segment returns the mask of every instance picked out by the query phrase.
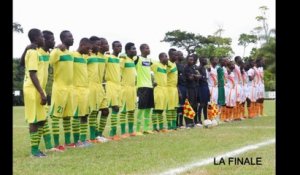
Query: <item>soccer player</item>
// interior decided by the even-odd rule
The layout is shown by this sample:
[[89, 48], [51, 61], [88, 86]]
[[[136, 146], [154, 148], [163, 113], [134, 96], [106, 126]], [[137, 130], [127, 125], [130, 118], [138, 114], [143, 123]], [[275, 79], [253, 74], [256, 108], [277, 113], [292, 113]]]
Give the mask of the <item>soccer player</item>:
[[176, 109], [178, 106], [179, 101], [177, 83], [178, 85], [178, 72], [177, 67], [175, 61], [177, 61], [178, 58], [176, 49], [171, 48], [168, 52], [169, 58], [169, 60], [167, 66], [167, 91], [168, 89], [167, 98], [167, 109], [166, 114], [167, 118], [168, 130], [175, 130], [177, 129], [176, 122], [176, 115], [177, 117], [176, 111], [177, 113]]
[[[218, 103], [218, 80], [217, 76], [218, 60], [216, 57], [211, 57], [210, 60], [210, 67], [206, 70], [208, 70], [208, 83], [210, 94], [210, 99], [209, 104], [212, 105], [217, 105]], [[220, 110], [219, 108], [218, 110]], [[218, 115], [217, 117], [219, 117]]]
[[242, 102], [243, 92], [242, 88], [243, 84], [243, 78], [241, 73], [241, 69], [240, 67], [243, 63], [241, 57], [239, 56], [237, 56], [234, 58], [235, 62], [235, 67], [233, 71], [234, 75], [235, 90], [236, 94], [236, 107], [234, 109], [234, 120], [242, 120], [243, 118], [242, 114], [241, 116], [242, 105], [243, 101]]
[[207, 117], [208, 103], [210, 99], [210, 94], [207, 80], [208, 78], [208, 73], [206, 68], [205, 67], [207, 64], [207, 58], [200, 58], [200, 65], [198, 69], [198, 70], [200, 74], [199, 82], [198, 95], [198, 103], [200, 103], [198, 111], [198, 114], [200, 122], [202, 125], [201, 116], [202, 110], [203, 108], [203, 112], [204, 120], [207, 120]]
[[263, 103], [264, 105], [265, 84], [264, 86], [264, 72], [263, 68], [264, 64], [264, 59], [260, 57], [256, 59], [257, 74], [258, 78], [257, 89], [257, 98], [258, 98], [256, 102], [257, 106], [257, 108], [258, 112], [257, 112], [259, 116], [265, 116], [263, 112], [264, 107]]
[[[108, 49], [103, 47], [102, 47], [100, 38], [96, 36], [92, 36], [90, 39], [92, 46], [92, 52], [91, 52], [87, 62], [88, 71], [89, 85], [89, 119], [90, 139], [89, 141], [94, 143], [103, 142], [109, 141], [103, 135], [103, 133], [109, 113], [105, 92], [102, 84], [106, 65], [107, 60], [102, 53], [105, 53], [102, 51]], [[98, 126], [98, 113], [101, 112], [100, 122]], [[102, 50], [100, 53], [100, 49]]]
[[[187, 58], [187, 64], [184, 70], [187, 82], [187, 97], [195, 113], [197, 113], [197, 89], [196, 89], [200, 75], [199, 71], [196, 70], [195, 59], [196, 61], [196, 55], [188, 55]], [[185, 117], [186, 126], [187, 128], [191, 128], [195, 126], [194, 120], [193, 120], [189, 118]]]
[[247, 106], [248, 108], [248, 118], [252, 118], [256, 117], [256, 112], [255, 112], [257, 96], [256, 90], [257, 82], [257, 76], [255, 72], [254, 67], [255, 63], [253, 59], [249, 59], [249, 71], [248, 69], [247, 74], [249, 79], [248, 84], [248, 99], [249, 105]]
[[53, 49], [50, 54], [50, 63], [53, 67], [54, 72], [53, 73], [52, 100], [51, 99], [50, 115], [52, 119], [52, 130], [54, 141], [54, 146], [60, 150], [64, 150], [66, 148], [62, 145], [59, 145], [59, 119], [63, 119], [63, 124], [65, 140], [65, 145], [68, 147], [75, 147], [75, 143], [71, 143], [71, 124], [70, 120], [74, 113], [73, 108], [74, 110], [73, 103], [73, 57], [70, 51], [69, 52], [69, 47], [73, 45], [74, 40], [71, 31], [65, 30], [60, 33], [60, 38], [62, 42], [60, 46], [66, 49], [57, 48]]
[[242, 104], [241, 102], [240, 117], [241, 115], [243, 120], [244, 119], [248, 117], [245, 114], [245, 103], [247, 98], [248, 90], [247, 84], [248, 82], [248, 78], [247, 73], [245, 69], [246, 65], [243, 61], [242, 64], [240, 66], [241, 73], [242, 79], [242, 87], [241, 100]]
[[[87, 131], [87, 118], [89, 113], [88, 109], [89, 103], [89, 87], [87, 61], [88, 56], [91, 46], [89, 38], [81, 38], [77, 51], [73, 53], [74, 63], [73, 67], [74, 77], [73, 75], [74, 81], [74, 99], [73, 103], [75, 111], [72, 124], [74, 140], [76, 147], [85, 147], [90, 146], [90, 143], [86, 141]], [[78, 123], [80, 119], [80, 124]]]
[[[31, 147], [31, 153], [33, 157], [38, 157], [38, 158], [47, 156], [39, 150], [39, 145], [43, 130], [43, 126], [46, 120], [46, 113], [44, 105], [46, 105], [47, 101], [45, 91], [42, 87], [45, 81], [45, 70], [45, 63], [44, 59], [40, 59], [40, 55], [37, 49], [29, 49], [26, 53], [24, 61], [25, 65], [25, 74], [23, 87], [24, 95], [25, 115], [25, 119], [28, 124], [29, 122], [29, 128]], [[41, 30], [33, 28], [29, 31], [28, 36], [31, 43], [35, 44], [38, 48], [44, 46], [44, 40]]]
[[225, 83], [225, 81], [227, 74], [225, 66], [227, 65], [227, 59], [223, 57], [219, 60], [220, 67], [219, 65], [217, 68], [217, 74], [218, 90], [218, 94], [217, 103], [221, 111], [220, 117], [221, 115], [221, 121], [225, 121], [227, 116], [227, 112], [225, 104], [225, 89], [224, 89], [226, 81]]
[[133, 58], [137, 54], [136, 49], [134, 43], [128, 42], [125, 46], [126, 58], [121, 58], [120, 69], [121, 67], [121, 97], [122, 107], [121, 112], [124, 117], [125, 112], [126, 113], [128, 120], [128, 131], [131, 136], [137, 135], [138, 134], [134, 133], [133, 127], [134, 123], [134, 114], [136, 106], [136, 98], [137, 100], [136, 93], [136, 89], [135, 85], [136, 79], [136, 70]]
[[182, 62], [184, 58], [183, 55], [184, 54], [180, 51], [177, 51], [178, 58], [176, 64], [176, 66], [178, 70], [178, 83], [179, 105], [180, 105], [177, 109], [177, 127], [182, 128], [180, 129], [185, 128], [183, 125], [183, 106], [187, 97], [186, 79], [186, 77], [184, 74], [184, 70], [185, 64]]
[[[161, 53], [160, 52], [159, 57], [160, 62], [158, 63], [152, 63], [151, 68], [154, 74], [154, 104], [155, 106], [153, 111], [152, 116], [153, 131], [158, 132], [168, 132], [168, 130], [164, 129], [163, 118], [162, 114], [165, 109], [166, 111], [167, 105], [167, 68], [168, 58], [166, 54], [167, 53]], [[157, 127], [157, 122], [159, 125], [159, 130]]]
[[153, 134], [153, 133], [149, 128], [150, 116], [151, 110], [154, 106], [153, 85], [152, 86], [151, 71], [150, 65], [151, 63], [151, 59], [146, 57], [150, 54], [150, 49], [148, 45], [146, 44], [141, 44], [140, 46], [141, 56], [136, 57], [135, 61], [134, 61], [137, 73], [137, 88], [138, 104], [137, 123], [136, 130], [136, 134], [141, 135], [141, 131], [140, 129], [143, 118], [144, 120], [144, 124], [143, 133], [146, 134]]
[[235, 74], [234, 75], [235, 64], [231, 61], [229, 61], [226, 66], [227, 70], [227, 76], [224, 77], [226, 78], [225, 85], [225, 99], [226, 109], [227, 113], [225, 121], [231, 121], [236, 118], [234, 113], [236, 105], [236, 90], [235, 86], [236, 86], [234, 78]]
[[[121, 105], [120, 93], [121, 91], [121, 83], [120, 64], [120, 60], [118, 56], [116, 55], [107, 55], [107, 60], [105, 76], [106, 83], [105, 90], [106, 88], [107, 101], [109, 105], [112, 109], [111, 120], [111, 129], [109, 135], [111, 140], [120, 140], [120, 138], [117, 134], [117, 116], [119, 112], [119, 109]], [[105, 52], [109, 50], [109, 46], [106, 39], [101, 39], [102, 46], [100, 47], [102, 48], [101, 52], [105, 51]]]
[[[108, 65], [110, 65], [108, 55], [104, 53], [109, 52], [109, 46], [107, 40], [104, 38], [98, 38], [100, 39], [95, 43], [97, 44], [99, 40], [99, 52], [98, 51], [97, 56], [99, 59], [98, 69], [99, 81], [99, 111], [101, 111], [101, 115], [100, 120], [98, 127], [98, 130], [96, 130], [96, 138], [98, 142], [107, 142], [110, 140], [103, 136], [103, 134], [107, 121], [107, 120], [109, 113], [108, 103], [106, 91], [107, 93], [108, 89], [105, 90], [103, 86], [103, 82], [106, 71], [106, 75], [111, 69]], [[96, 120], [97, 122], [97, 118], [96, 116]], [[106, 88], [108, 88], [107, 85]], [[99, 114], [95, 115], [98, 116], [98, 115]]]
[[[55, 44], [54, 36], [52, 32], [47, 30], [45, 30], [41, 33], [43, 33], [44, 41], [44, 46], [39, 48], [37, 48], [37, 45], [33, 43], [31, 44], [27, 47], [22, 55], [21, 59], [22, 65], [20, 66], [24, 66], [25, 56], [26, 53], [28, 49], [38, 49], [39, 54], [39, 59], [44, 62], [44, 80], [46, 81], [43, 81], [42, 87], [45, 91], [48, 80], [49, 61], [49, 57], [50, 49], [53, 49]], [[47, 118], [44, 125], [42, 134], [45, 143], [46, 151], [57, 151], [59, 152], [62, 151], [54, 147], [53, 146], [51, 142], [51, 135], [49, 125], [48, 116]], [[45, 105], [46, 111], [46, 113], [48, 113], [47, 108], [48, 110], [48, 106], [46, 105]]]

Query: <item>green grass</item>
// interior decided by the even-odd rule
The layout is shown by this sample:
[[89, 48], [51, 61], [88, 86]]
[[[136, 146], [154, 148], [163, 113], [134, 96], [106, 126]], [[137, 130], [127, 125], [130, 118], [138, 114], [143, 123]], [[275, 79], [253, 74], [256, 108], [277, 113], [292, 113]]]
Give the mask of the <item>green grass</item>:
[[[261, 164], [263, 165], [227, 165], [229, 164], [223, 165], [210, 165], [193, 169], [181, 174], [182, 175], [221, 175], [219, 174], [226, 175], [242, 175], [240, 174], [247, 175], [270, 175], [275, 174], [275, 145], [267, 145], [269, 146], [262, 147], [256, 150], [253, 150], [236, 157], [245, 158], [252, 158], [261, 157]], [[228, 161], [228, 158], [224, 160]]]
[[[269, 116], [246, 120], [238, 122], [228, 123], [209, 129], [196, 128], [188, 130], [180, 130], [175, 132], [133, 137], [114, 142], [99, 144], [95, 144], [89, 148], [81, 148], [69, 149], [62, 153], [48, 153], [48, 158], [39, 159], [30, 157], [30, 151], [28, 127], [24, 120], [24, 107], [14, 107], [13, 112], [13, 174], [101, 174], [156, 174], [167, 170], [171, 168], [175, 168], [185, 164], [217, 155], [248, 145], [264, 141], [268, 139], [275, 138], [275, 101], [265, 101], [265, 111]], [[274, 147], [268, 146], [247, 153], [241, 156], [261, 156], [266, 163], [261, 166], [261, 171], [256, 169], [256, 174], [274, 174], [275, 166], [272, 160], [275, 158]], [[224, 167], [217, 167], [210, 165], [186, 172], [197, 174], [202, 171], [207, 174], [220, 174], [221, 170], [225, 169], [227, 174], [251, 174], [254, 168], [245, 166]], [[109, 127], [106, 127], [105, 133], [108, 133]], [[44, 149], [43, 141], [40, 148]], [[63, 138], [61, 134], [61, 143], [63, 143]]]

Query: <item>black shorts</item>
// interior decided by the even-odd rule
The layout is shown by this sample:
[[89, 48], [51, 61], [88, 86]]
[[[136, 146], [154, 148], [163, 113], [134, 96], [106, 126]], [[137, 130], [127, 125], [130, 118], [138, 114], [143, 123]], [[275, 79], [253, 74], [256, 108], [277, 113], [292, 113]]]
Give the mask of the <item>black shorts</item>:
[[137, 91], [137, 95], [139, 100], [138, 101], [138, 109], [141, 109], [154, 108], [154, 101], [153, 88], [143, 87], [139, 87]]

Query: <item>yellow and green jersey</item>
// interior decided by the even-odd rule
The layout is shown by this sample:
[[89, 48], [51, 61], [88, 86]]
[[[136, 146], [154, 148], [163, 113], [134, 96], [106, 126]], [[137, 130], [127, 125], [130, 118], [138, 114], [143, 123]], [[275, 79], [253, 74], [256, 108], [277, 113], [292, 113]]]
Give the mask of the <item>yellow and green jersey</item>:
[[38, 50], [39, 54], [39, 61], [43, 62], [44, 68], [44, 72], [43, 81], [41, 85], [42, 88], [45, 89], [47, 84], [48, 78], [49, 62], [50, 53], [45, 51], [43, 48], [39, 48]]
[[99, 83], [99, 76], [98, 67], [100, 60], [100, 58], [93, 53], [94, 54], [92, 54], [88, 57], [87, 62], [88, 76], [89, 82]]
[[135, 86], [136, 78], [136, 70], [135, 65], [133, 59], [132, 59], [128, 57], [124, 58], [120, 59], [121, 61], [120, 65], [121, 71], [121, 77], [122, 77], [121, 81], [121, 85], [124, 86]]
[[106, 67], [107, 59], [107, 55], [103, 55], [103, 54], [99, 52], [97, 55], [98, 59], [98, 69], [99, 83], [101, 84], [103, 81], [105, 72], [107, 68]]
[[35, 87], [30, 77], [30, 75], [29, 71], [37, 71], [36, 74], [39, 81], [41, 87], [43, 88], [44, 82], [48, 80], [46, 79], [45, 78], [45, 63], [46, 65], [48, 61], [47, 58], [44, 62], [43, 56], [42, 58], [39, 52], [39, 49], [28, 49], [25, 56], [25, 71], [24, 82], [23, 86], [26, 87]]
[[120, 68], [120, 59], [117, 57], [113, 55], [107, 55], [107, 62], [106, 66], [105, 79], [106, 81], [110, 81], [116, 83], [116, 84], [120, 84], [121, 77]]
[[178, 79], [178, 73], [176, 63], [172, 63], [171, 61], [168, 61], [167, 72], [167, 86], [170, 87], [177, 87]]
[[81, 54], [77, 51], [74, 51], [72, 55], [74, 59], [73, 72], [74, 73], [73, 80], [73, 85], [77, 87], [87, 87], [89, 82], [88, 79], [87, 59], [88, 56], [83, 54]]
[[149, 58], [145, 58], [141, 56], [140, 55], [136, 64], [137, 76], [137, 87], [147, 87], [152, 88], [153, 86], [152, 87], [151, 71], [151, 67], [150, 69], [151, 63], [151, 59]]
[[167, 87], [167, 66], [162, 64], [163, 63], [157, 62], [156, 62], [151, 65], [151, 70], [153, 71], [154, 75], [154, 79], [158, 86]]
[[53, 49], [50, 54], [50, 63], [53, 67], [53, 86], [64, 87], [73, 85], [73, 58], [72, 53], [68, 50], [61, 51], [60, 49], [56, 48], [57, 49]]

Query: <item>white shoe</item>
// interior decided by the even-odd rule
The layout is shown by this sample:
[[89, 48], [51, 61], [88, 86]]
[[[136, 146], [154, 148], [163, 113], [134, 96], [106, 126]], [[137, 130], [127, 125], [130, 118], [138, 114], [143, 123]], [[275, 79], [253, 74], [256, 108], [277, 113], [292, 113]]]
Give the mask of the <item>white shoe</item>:
[[110, 141], [106, 138], [102, 136], [97, 136], [96, 139], [100, 142], [104, 142], [102, 143], [107, 142]]
[[196, 126], [198, 127], [202, 127], [204, 126], [199, 123], [197, 123]]

